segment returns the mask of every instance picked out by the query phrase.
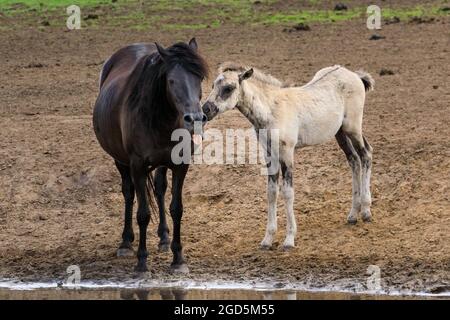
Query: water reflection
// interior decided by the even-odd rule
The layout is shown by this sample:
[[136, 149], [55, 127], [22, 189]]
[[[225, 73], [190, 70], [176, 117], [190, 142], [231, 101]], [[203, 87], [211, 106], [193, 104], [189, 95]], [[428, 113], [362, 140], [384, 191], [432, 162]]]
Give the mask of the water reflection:
[[[188, 290], [180, 288], [163, 288], [141, 289], [117, 289], [113, 288], [101, 289], [73, 289], [54, 288], [50, 289], [24, 290], [26, 291], [16, 290], [0, 289], [0, 300], [17, 299], [34, 299], [67, 300], [79, 299], [100, 300], [106, 299], [117, 300], [184, 300], [197, 299], [220, 300], [234, 299], [253, 300], [295, 300], [328, 299], [360, 300], [369, 299], [435, 299], [440, 297], [418, 296], [395, 296], [332, 292], [307, 292], [287, 290], [276, 290], [272, 291], [216, 289], [210, 290], [194, 289]], [[445, 299], [449, 297], [441, 297]]]

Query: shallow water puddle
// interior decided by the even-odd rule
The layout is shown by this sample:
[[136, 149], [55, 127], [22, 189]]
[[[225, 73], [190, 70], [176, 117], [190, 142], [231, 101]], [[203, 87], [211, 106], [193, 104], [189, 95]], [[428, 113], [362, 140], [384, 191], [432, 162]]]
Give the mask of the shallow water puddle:
[[272, 284], [260, 284], [251, 286], [247, 283], [178, 283], [160, 283], [160, 286], [143, 286], [139, 284], [92, 283], [81, 283], [77, 288], [55, 283], [28, 283], [0, 281], [0, 300], [17, 299], [40, 299], [61, 300], [86, 299], [101, 300], [105, 299], [118, 300], [188, 300], [193, 299], [224, 300], [231, 299], [254, 300], [298, 300], [325, 299], [362, 300], [373, 299], [377, 300], [388, 299], [450, 299], [450, 293], [437, 294], [417, 293], [413, 294], [397, 292], [376, 294], [368, 292], [356, 292], [322, 289], [310, 290], [288, 289], [274, 289]]

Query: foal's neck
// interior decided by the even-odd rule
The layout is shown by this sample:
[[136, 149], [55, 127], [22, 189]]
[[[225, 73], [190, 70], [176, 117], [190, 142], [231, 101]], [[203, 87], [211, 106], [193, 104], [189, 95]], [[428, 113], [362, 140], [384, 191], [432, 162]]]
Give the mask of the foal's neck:
[[241, 86], [241, 95], [237, 107], [240, 112], [251, 122], [256, 129], [267, 128], [273, 117], [272, 113], [267, 97], [260, 86], [254, 84], [249, 81], [244, 81]]

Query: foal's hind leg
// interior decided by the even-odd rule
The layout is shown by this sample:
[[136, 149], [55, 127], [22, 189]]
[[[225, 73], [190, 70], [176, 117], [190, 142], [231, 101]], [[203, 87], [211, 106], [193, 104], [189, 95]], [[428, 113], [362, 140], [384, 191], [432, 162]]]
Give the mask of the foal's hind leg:
[[371, 210], [370, 212], [371, 201], [370, 182], [372, 162], [372, 153], [373, 149], [362, 134], [356, 135], [350, 135], [349, 136], [355, 149], [359, 156], [361, 160], [362, 165], [361, 198], [361, 214], [363, 221], [367, 222], [371, 222]]
[[361, 209], [361, 161], [351, 142], [350, 138], [346, 136], [341, 127], [336, 135], [336, 139], [340, 147], [344, 152], [346, 156], [348, 162], [352, 170], [352, 207], [349, 214], [347, 218], [347, 222], [354, 225], [357, 221], [357, 217]]
[[283, 150], [281, 153], [281, 157], [280, 161], [281, 165], [282, 177], [281, 192], [285, 201], [286, 218], [287, 226], [287, 232], [285, 240], [283, 246], [284, 249], [289, 249], [295, 247], [295, 238], [297, 231], [297, 227], [293, 208], [294, 200], [293, 175], [293, 157], [294, 149], [293, 147], [288, 150]]
[[132, 217], [133, 205], [135, 194], [134, 186], [131, 178], [130, 171], [130, 167], [123, 165], [116, 161], [115, 163], [117, 168], [120, 173], [122, 180], [122, 193], [124, 197], [125, 203], [125, 211], [124, 216], [125, 220], [124, 227], [122, 235], [122, 242], [117, 252], [117, 257], [128, 256], [133, 256], [134, 254], [132, 247], [132, 243], [134, 240], [134, 235], [132, 225]]
[[159, 210], [159, 219], [158, 234], [160, 241], [158, 245], [159, 251], [164, 252], [168, 251], [170, 246], [169, 231], [167, 223], [165, 205], [165, 195], [167, 187], [167, 176], [166, 178], [167, 171], [167, 167], [160, 167], [156, 169], [154, 181], [156, 197], [157, 202]]

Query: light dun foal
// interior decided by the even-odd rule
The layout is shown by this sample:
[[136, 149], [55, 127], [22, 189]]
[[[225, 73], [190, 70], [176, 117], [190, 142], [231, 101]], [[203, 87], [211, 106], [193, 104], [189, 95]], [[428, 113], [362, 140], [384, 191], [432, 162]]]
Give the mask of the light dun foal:
[[221, 113], [236, 107], [253, 125], [257, 131], [261, 129], [278, 129], [279, 147], [274, 159], [279, 159], [275, 169], [268, 177], [268, 220], [265, 237], [261, 243], [261, 248], [270, 248], [277, 229], [276, 207], [278, 192], [278, 181], [280, 169], [282, 176], [281, 192], [284, 197], [287, 217], [287, 234], [283, 245], [285, 249], [293, 248], [297, 228], [293, 208], [294, 197], [293, 178], [294, 148], [320, 144], [335, 137], [340, 147], [344, 152], [352, 171], [352, 207], [347, 218], [348, 223], [356, 224], [358, 213], [366, 223], [371, 220], [370, 208], [371, 204], [370, 181], [372, 158], [372, 149], [362, 133], [362, 121], [366, 91], [373, 89], [374, 81], [369, 74], [362, 72], [353, 72], [341, 66], [334, 66], [321, 69], [310, 82], [301, 87], [289, 87], [273, 77], [258, 70], [234, 63], [227, 62], [219, 67], [219, 75], [213, 85], [213, 89], [202, 109], [209, 120]]

